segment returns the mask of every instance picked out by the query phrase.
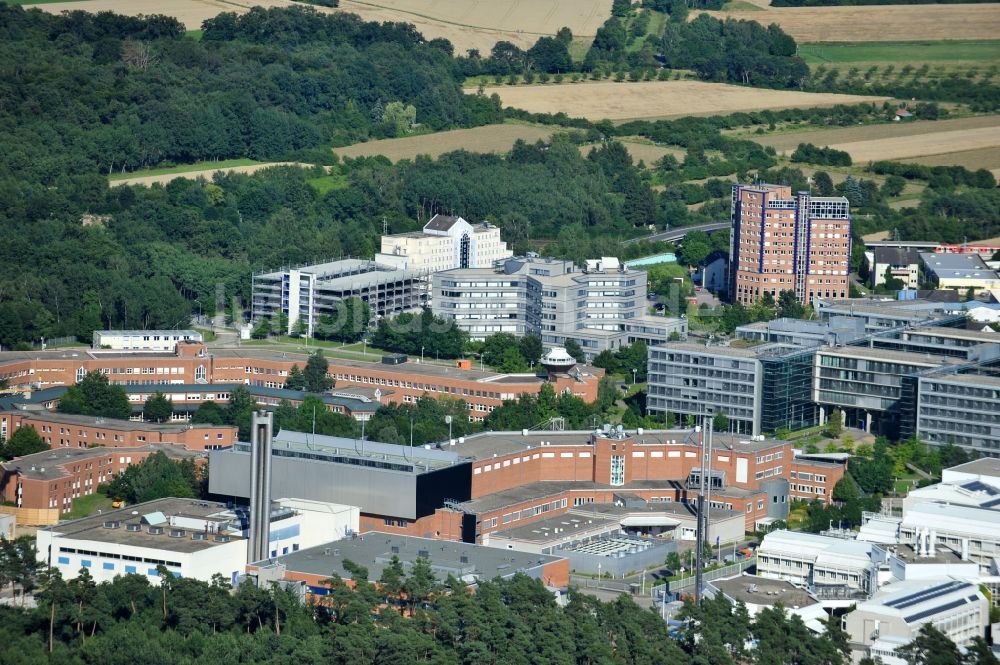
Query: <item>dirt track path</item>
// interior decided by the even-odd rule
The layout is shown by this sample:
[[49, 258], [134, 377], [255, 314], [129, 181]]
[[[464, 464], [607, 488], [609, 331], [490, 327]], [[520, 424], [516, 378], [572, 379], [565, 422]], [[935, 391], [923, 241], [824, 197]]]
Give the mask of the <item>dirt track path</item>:
[[253, 173], [266, 168], [277, 166], [296, 166], [309, 167], [313, 165], [293, 162], [274, 162], [251, 165], [229, 167], [156, 175], [136, 177], [114, 180], [109, 183], [111, 187], [122, 185], [140, 185], [165, 184], [177, 178], [195, 179], [201, 177], [210, 180], [213, 174], [217, 172], [230, 173]]

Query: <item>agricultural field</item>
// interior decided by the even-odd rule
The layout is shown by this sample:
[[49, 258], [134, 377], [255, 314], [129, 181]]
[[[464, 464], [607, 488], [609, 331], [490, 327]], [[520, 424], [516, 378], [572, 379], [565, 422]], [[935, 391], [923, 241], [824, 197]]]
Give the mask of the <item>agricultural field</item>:
[[259, 163], [248, 160], [229, 160], [235, 162], [252, 162], [248, 164], [225, 166], [226, 162], [221, 162], [217, 167], [204, 168], [204, 163], [157, 170], [142, 171], [131, 174], [116, 174], [109, 179], [112, 187], [122, 185], [142, 185], [165, 184], [178, 178], [196, 179], [200, 177], [210, 180], [215, 172], [249, 174], [267, 168], [277, 166], [299, 166], [308, 167], [313, 165], [290, 162], [281, 162]]
[[[575, 36], [591, 40], [598, 29], [610, 15], [611, 0], [380, 0], [373, 2], [358, 0], [341, 0], [339, 9], [312, 6], [318, 12], [346, 11], [357, 14], [367, 21], [412, 23], [427, 38], [446, 38], [454, 45], [457, 53], [476, 48], [486, 55], [497, 41], [506, 40], [525, 48], [530, 47], [541, 35], [552, 35], [563, 26], [569, 27]], [[256, 5], [267, 7], [285, 7], [297, 4], [288, 0], [77, 0], [70, 2], [39, 3], [39, 8], [55, 13], [71, 9], [78, 9], [95, 12], [109, 10], [131, 15], [160, 13], [175, 16], [190, 30], [200, 29], [202, 21], [223, 12], [242, 12]]]
[[993, 3], [983, 4], [848, 6], [828, 7], [756, 8], [749, 10], [705, 12], [718, 18], [730, 18], [756, 21], [764, 25], [775, 23], [801, 43], [830, 42], [893, 42], [931, 40], [993, 40], [1000, 34], [1000, 7]]
[[383, 156], [394, 162], [404, 159], [412, 159], [420, 155], [428, 155], [435, 158], [444, 153], [462, 149], [484, 153], [502, 153], [508, 151], [518, 138], [528, 142], [547, 139], [559, 128], [514, 124], [503, 124], [464, 129], [460, 129], [409, 137], [371, 141], [334, 149], [334, 153], [342, 157]]
[[840, 64], [859, 65], [896, 63], [900, 65], [919, 63], [941, 63], [1000, 62], [1000, 40], [983, 40], [979, 41], [925, 41], [853, 43], [813, 43], [800, 45], [797, 53], [808, 65], [829, 64]]
[[[1000, 147], [1000, 132], [994, 127], [946, 131], [908, 136], [830, 144], [830, 147], [850, 153], [855, 163], [863, 163], [879, 160], [892, 160], [903, 161], [916, 157], [968, 151], [988, 146]], [[999, 154], [996, 162], [1000, 162]]]
[[662, 81], [633, 83], [601, 81], [573, 84], [486, 87], [485, 95], [499, 94], [504, 106], [539, 113], [566, 113], [572, 116], [583, 116], [595, 121], [603, 119], [622, 120], [645, 118], [665, 118], [695, 115], [712, 115], [742, 111], [851, 104], [868, 101], [881, 103], [885, 98], [878, 97], [750, 88], [733, 85], [692, 81]]
[[984, 168], [991, 171], [995, 177], [1000, 178], [1000, 149], [994, 147], [944, 153], [907, 160], [913, 163], [930, 166], [949, 165], [959, 165], [971, 170]]
[[745, 137], [766, 146], [774, 147], [780, 154], [789, 154], [801, 143], [811, 143], [818, 146], [831, 146], [839, 144], [966, 130], [988, 128], [995, 128], [996, 133], [1000, 133], [1000, 116], [976, 116], [966, 118], [931, 121], [915, 121], [899, 122], [853, 127], [822, 129], [811, 128], [800, 131], [779, 132], [762, 135], [749, 134]]

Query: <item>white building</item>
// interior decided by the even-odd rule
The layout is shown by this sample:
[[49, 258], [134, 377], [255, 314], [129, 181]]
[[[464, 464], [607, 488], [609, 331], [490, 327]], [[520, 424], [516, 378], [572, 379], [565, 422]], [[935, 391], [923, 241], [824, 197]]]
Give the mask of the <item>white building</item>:
[[376, 261], [402, 269], [433, 272], [458, 268], [489, 268], [496, 262], [512, 256], [512, 252], [501, 239], [500, 229], [485, 221], [474, 225], [460, 217], [437, 214], [424, 226], [422, 231], [382, 236], [381, 251], [376, 257]]
[[122, 351], [161, 351], [174, 352], [178, 343], [187, 342], [203, 342], [202, 334], [193, 330], [106, 330], [93, 332], [92, 349], [106, 349]]
[[994, 458], [981, 458], [942, 470], [942, 483], [951, 483], [971, 481], [978, 481], [1000, 489], [1000, 459]]
[[1000, 557], [1000, 510], [929, 502], [925, 502], [906, 507], [900, 527], [900, 543], [914, 545], [929, 540], [931, 548], [946, 548], [958, 553], [962, 559], [977, 562], [982, 570], [988, 569], [994, 557]]
[[496, 267], [459, 269], [435, 273], [433, 277], [433, 311], [436, 316], [452, 321], [474, 339], [481, 340], [495, 333], [506, 332], [519, 336], [538, 335], [545, 346], [564, 346], [568, 339], [576, 340], [590, 358], [603, 350], [612, 349], [641, 340], [649, 344], [665, 343], [671, 336], [686, 338], [686, 320], [647, 314], [647, 274], [641, 270], [630, 269], [611, 256], [589, 261], [583, 268], [569, 261], [530, 255], [508, 259]]
[[[247, 565], [246, 510], [230, 509], [225, 504], [189, 499], [165, 498], [41, 529], [37, 533], [38, 559], [50, 566], [57, 568], [65, 579], [75, 578], [84, 567], [98, 583], [125, 574], [144, 575], [154, 584], [159, 584], [158, 566], [163, 565], [172, 575], [208, 581], [217, 573], [234, 582]], [[344, 537], [358, 530], [359, 508], [297, 500], [281, 499], [273, 503], [270, 532], [271, 557], [278, 556]]]
[[781, 579], [809, 587], [823, 601], [849, 600], [861, 597], [870, 597], [878, 588], [878, 567], [886, 558], [886, 553], [882, 548], [872, 543], [784, 530], [779, 530], [766, 534], [757, 551], [758, 558], [757, 575], [772, 579]]
[[984, 636], [989, 620], [988, 602], [976, 584], [961, 580], [940, 579], [901, 582], [889, 586], [845, 616], [844, 627], [849, 634], [855, 663], [865, 656], [881, 659], [886, 665], [906, 665], [896, 654], [896, 650], [912, 641], [924, 624], [931, 623], [959, 646], [968, 646], [975, 636]]

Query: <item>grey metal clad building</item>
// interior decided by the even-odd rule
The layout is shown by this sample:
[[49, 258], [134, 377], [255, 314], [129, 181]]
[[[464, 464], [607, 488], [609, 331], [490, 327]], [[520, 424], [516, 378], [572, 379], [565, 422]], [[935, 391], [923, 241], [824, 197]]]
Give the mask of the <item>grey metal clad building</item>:
[[[447, 500], [464, 501], [471, 497], [471, 460], [446, 450], [419, 448], [282, 430], [275, 436], [272, 454], [272, 495], [359, 506], [363, 513], [413, 520], [430, 515]], [[239, 443], [230, 448], [210, 452], [210, 492], [215, 495], [246, 498], [250, 495], [251, 458], [249, 444]]]
[[311, 337], [322, 315], [336, 316], [338, 304], [345, 299], [353, 297], [366, 301], [374, 315], [382, 316], [420, 307], [426, 303], [426, 271], [405, 270], [364, 259], [342, 259], [325, 263], [252, 274], [252, 299], [251, 318], [254, 323], [282, 313], [288, 317], [287, 333], [291, 333], [300, 318], [305, 320], [307, 331]]
[[563, 345], [567, 339], [577, 340], [589, 356], [639, 340], [655, 343], [665, 341], [674, 331], [682, 337], [686, 335], [686, 321], [646, 314], [647, 277], [645, 271], [630, 269], [611, 257], [588, 261], [585, 268], [578, 267], [569, 261], [529, 256], [508, 259], [495, 269], [458, 269], [435, 273], [433, 277], [433, 310], [435, 315], [453, 321], [474, 339], [481, 339], [498, 332], [508, 332], [519, 336], [537, 334], [546, 346]]
[[979, 373], [961, 373], [954, 371], [930, 372], [918, 378], [919, 384], [916, 411], [916, 436], [923, 442], [934, 445], [954, 444], [988, 457], [1000, 457], [1000, 368], [995, 368], [993, 374]]
[[738, 339], [757, 342], [795, 344], [801, 346], [817, 346], [825, 344], [842, 344], [851, 342], [866, 335], [863, 319], [843, 316], [834, 316], [825, 321], [780, 318], [770, 321], [757, 322], [737, 327], [734, 333]]
[[955, 314], [947, 303], [919, 299], [909, 300], [900, 300], [885, 298], [849, 298], [845, 299], [825, 298], [815, 298], [812, 303], [818, 318], [825, 321], [835, 316], [844, 316], [864, 319], [866, 329], [870, 332], [876, 332], [894, 328], [926, 326], [963, 325], [965, 320], [964, 313]]
[[786, 344], [765, 344], [749, 347], [703, 345], [690, 342], [674, 342], [650, 348], [649, 356], [647, 409], [652, 413], [664, 415], [669, 412], [682, 419], [686, 416], [701, 416], [709, 406], [727, 416], [734, 433], [756, 435], [782, 428], [797, 429], [815, 424], [816, 414], [810, 391], [812, 359], [815, 349]]

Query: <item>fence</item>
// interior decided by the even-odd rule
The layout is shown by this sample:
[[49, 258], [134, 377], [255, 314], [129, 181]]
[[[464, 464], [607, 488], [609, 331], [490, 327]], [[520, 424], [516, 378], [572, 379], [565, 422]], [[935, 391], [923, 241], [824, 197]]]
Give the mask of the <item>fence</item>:
[[14, 515], [19, 526], [23, 525], [28, 526], [48, 526], [58, 523], [60, 513], [58, 509], [42, 509], [20, 508], [8, 506], [0, 506], [0, 514], [5, 514]]
[[[741, 574], [749, 568], [756, 565], [756, 554], [739, 562], [710, 571], [703, 573], [703, 581], [705, 582], [737, 576]], [[693, 592], [695, 585], [696, 577], [693, 575], [683, 579], [668, 582], [668, 592], [672, 595], [678, 595], [685, 592]]]

